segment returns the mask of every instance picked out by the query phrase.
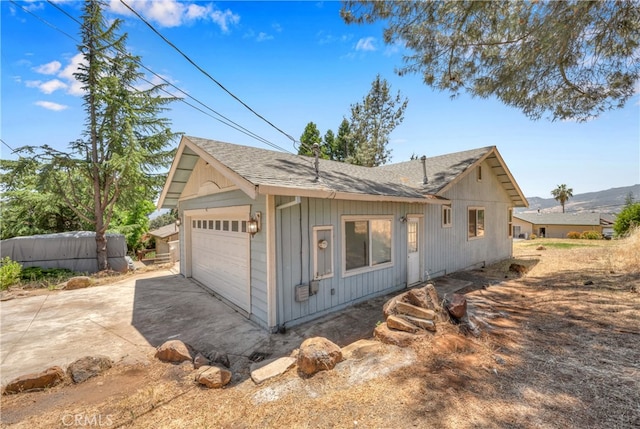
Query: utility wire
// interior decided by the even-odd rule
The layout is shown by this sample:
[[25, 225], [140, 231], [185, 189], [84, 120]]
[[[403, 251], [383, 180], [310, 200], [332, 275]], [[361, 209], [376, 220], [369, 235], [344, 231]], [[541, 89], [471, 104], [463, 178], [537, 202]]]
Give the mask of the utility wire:
[[[186, 96], [221, 118], [218, 118], [187, 102], [183, 99], [178, 100], [192, 108], [212, 118], [221, 123], [280, 151], [292, 153], [286, 149], [275, 144], [228, 118], [207, 105], [190, 94], [179, 88], [175, 85], [143, 64], [138, 60], [125, 51], [119, 49], [119, 52], [130, 57], [134, 62], [185, 96]], [[56, 4], [48, 0], [47, 2], [82, 27], [85, 27], [84, 23], [73, 16]], [[45, 21], [42, 21], [65, 34], [75, 42], [81, 44], [74, 37], [67, 34]], [[145, 79], [141, 79], [153, 86], [154, 84]], [[175, 96], [164, 89], [162, 90], [169, 95]]]
[[13, 154], [15, 151], [15, 149], [14, 149], [10, 146], [2, 139], [0, 137], [0, 142], [3, 144], [12, 151]]
[[233, 98], [254, 114], [279, 132], [288, 138], [295, 144], [296, 140], [291, 136], [276, 126], [249, 106], [238, 97], [230, 91], [196, 63], [187, 55], [163, 35], [153, 26], [123, 0], [119, 1], [135, 15], [155, 33], [166, 43], [179, 53], [190, 63], [203, 74], [207, 77]]

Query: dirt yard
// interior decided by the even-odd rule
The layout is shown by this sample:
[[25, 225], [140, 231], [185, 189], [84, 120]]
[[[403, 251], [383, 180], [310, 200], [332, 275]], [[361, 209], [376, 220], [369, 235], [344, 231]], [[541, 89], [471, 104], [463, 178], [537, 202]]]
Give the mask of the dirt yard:
[[[471, 313], [483, 333], [478, 337], [461, 334], [455, 325], [441, 325], [435, 334], [397, 353], [343, 365], [343, 369], [319, 373], [309, 379], [300, 378], [294, 369], [257, 387], [250, 379], [219, 390], [208, 390], [195, 386], [188, 367], [157, 363], [136, 367], [115, 367], [104, 374], [77, 386], [60, 386], [44, 391], [2, 397], [2, 426], [32, 428], [74, 427], [147, 428], [381, 428], [640, 428], [640, 233], [623, 241], [541, 240], [514, 242], [514, 259], [479, 271], [460, 273], [460, 277], [474, 281], [465, 291]], [[411, 363], [393, 371], [381, 371], [375, 360], [391, 367], [409, 356]], [[514, 261], [529, 268], [524, 276], [507, 270]]]

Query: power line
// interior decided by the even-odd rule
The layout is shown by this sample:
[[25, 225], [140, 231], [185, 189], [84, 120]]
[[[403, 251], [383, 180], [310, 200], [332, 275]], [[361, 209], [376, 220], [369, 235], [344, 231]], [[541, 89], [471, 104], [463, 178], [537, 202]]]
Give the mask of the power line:
[[14, 149], [10, 146], [2, 139], [0, 137], [0, 142], [3, 144], [12, 151], [13, 154], [16, 150]]
[[276, 126], [249, 106], [238, 97], [230, 91], [196, 63], [187, 55], [163, 35], [136, 11], [123, 0], [119, 0], [123, 5], [133, 13], [166, 43], [179, 53], [198, 70], [212, 81], [233, 98], [254, 114], [279, 132], [288, 138], [295, 144], [296, 140], [291, 136]]
[[[276, 149], [285, 152], [291, 153], [290, 151], [275, 144], [253, 132], [223, 115], [201, 101], [192, 96], [146, 66], [140, 61], [122, 49], [118, 49], [119, 52], [130, 57], [138, 65], [187, 97], [193, 100], [222, 119], [220, 119], [185, 101], [179, 98], [178, 100], [208, 116], [242, 133]], [[84, 45], [74, 37], [53, 24], [45, 20], [36, 14], [11, 0], [12, 3], [33, 16], [48, 26], [63, 34], [82, 47]], [[51, 1], [47, 0], [47, 2], [82, 27], [86, 28], [85, 24]], [[141, 79], [153, 86], [154, 84], [145, 79]], [[174, 95], [163, 89], [166, 94], [173, 96]], [[138, 89], [131, 87], [136, 91]]]

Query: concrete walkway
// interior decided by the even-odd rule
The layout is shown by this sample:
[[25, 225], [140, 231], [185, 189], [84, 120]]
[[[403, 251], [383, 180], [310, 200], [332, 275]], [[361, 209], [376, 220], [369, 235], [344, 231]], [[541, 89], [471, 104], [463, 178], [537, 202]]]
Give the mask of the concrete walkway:
[[116, 362], [128, 364], [151, 361], [157, 346], [170, 339], [179, 339], [204, 352], [218, 351], [229, 355], [230, 361], [241, 357], [246, 363], [254, 352], [272, 358], [290, 354], [305, 338], [322, 335], [342, 347], [360, 339], [371, 337], [377, 322], [383, 318], [382, 305], [390, 296], [376, 298], [305, 324], [288, 329], [285, 334], [271, 334], [248, 320], [192, 281], [181, 276], [175, 269], [144, 273], [114, 284], [69, 291], [63, 291], [0, 302], [0, 378], [3, 385], [16, 377], [32, 372], [38, 372], [55, 365], [65, 368], [75, 360], [88, 355], [106, 355]]

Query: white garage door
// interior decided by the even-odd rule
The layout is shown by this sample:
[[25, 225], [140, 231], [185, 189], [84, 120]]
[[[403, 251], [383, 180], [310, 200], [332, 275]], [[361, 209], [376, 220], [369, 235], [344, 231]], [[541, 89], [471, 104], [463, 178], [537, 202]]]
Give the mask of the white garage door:
[[248, 313], [250, 313], [250, 236], [247, 232], [247, 222], [232, 215], [227, 215], [223, 217], [193, 217], [191, 224], [191, 243], [192, 277], [218, 294]]

